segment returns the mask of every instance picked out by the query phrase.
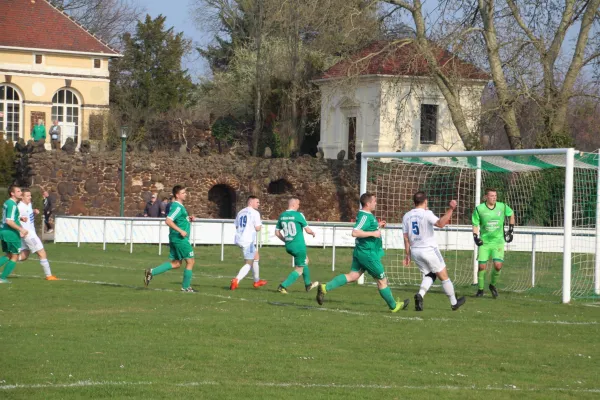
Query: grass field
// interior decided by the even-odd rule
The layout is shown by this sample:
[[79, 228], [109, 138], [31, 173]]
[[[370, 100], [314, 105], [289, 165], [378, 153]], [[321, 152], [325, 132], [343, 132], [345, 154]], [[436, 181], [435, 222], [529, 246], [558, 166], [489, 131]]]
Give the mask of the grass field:
[[[0, 285], [0, 399], [138, 398], [271, 399], [600, 399], [600, 309], [597, 303], [584, 302], [561, 306], [559, 297], [502, 292], [499, 299], [473, 297], [473, 287], [458, 287], [459, 294], [468, 295], [467, 304], [457, 312], [451, 312], [447, 299], [437, 286], [425, 298], [425, 312], [415, 313], [412, 302], [415, 287], [394, 288], [395, 297], [411, 298], [410, 308], [397, 314], [390, 314], [373, 286], [350, 285], [329, 293], [322, 308], [315, 303], [315, 292], [305, 293], [301, 280], [291, 287], [289, 295], [277, 294], [276, 287], [290, 271], [290, 259], [281, 247], [261, 249], [261, 276], [271, 282], [259, 290], [251, 289], [251, 279], [243, 280], [238, 291], [227, 291], [229, 281], [241, 265], [237, 248], [226, 248], [225, 262], [219, 262], [220, 247], [196, 247], [197, 259], [193, 285], [200, 293], [180, 293], [181, 271], [172, 271], [155, 278], [147, 290], [142, 285], [143, 269], [163, 262], [155, 246], [136, 246], [132, 255], [126, 245], [111, 245], [105, 253], [99, 246], [48, 245], [53, 271], [62, 281], [52, 282], [43, 281], [41, 268], [35, 259], [18, 265], [9, 285]], [[325, 281], [334, 276], [330, 263], [330, 250], [310, 249], [313, 279]], [[349, 267], [350, 249], [339, 249], [336, 269], [344, 273]]]

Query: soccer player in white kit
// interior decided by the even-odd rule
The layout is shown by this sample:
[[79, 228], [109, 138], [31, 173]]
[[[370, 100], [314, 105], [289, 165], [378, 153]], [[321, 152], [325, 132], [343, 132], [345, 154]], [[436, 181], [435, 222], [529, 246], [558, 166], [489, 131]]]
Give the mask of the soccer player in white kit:
[[235, 244], [241, 248], [245, 262], [244, 266], [240, 269], [236, 277], [231, 281], [230, 290], [234, 290], [238, 288], [239, 283], [249, 272], [251, 268], [253, 272], [254, 282], [253, 287], [257, 288], [267, 284], [267, 280], [261, 280], [259, 276], [259, 254], [256, 243], [257, 232], [261, 231], [262, 225], [260, 214], [257, 210], [260, 204], [260, 200], [255, 196], [249, 196], [247, 200], [247, 207], [240, 211], [237, 215], [235, 221], [236, 234], [235, 237]]
[[442, 228], [450, 222], [453, 212], [457, 208], [457, 203], [454, 199], [449, 202], [449, 208], [440, 219], [429, 210], [427, 197], [424, 192], [420, 191], [413, 195], [414, 208], [403, 216], [403, 226], [405, 250], [404, 266], [407, 267], [413, 259], [424, 276], [418, 293], [414, 295], [415, 303], [415, 311], [423, 311], [423, 298], [437, 277], [441, 280], [442, 287], [451, 302], [451, 309], [455, 311], [465, 303], [466, 297], [456, 298], [453, 284], [449, 278], [444, 260], [438, 248], [437, 242], [434, 236], [434, 227]]
[[39, 214], [39, 210], [32, 208], [31, 199], [31, 192], [27, 189], [23, 189], [22, 194], [22, 198], [18, 205], [19, 213], [21, 217], [21, 225], [29, 232], [27, 236], [21, 239], [21, 251], [19, 255], [19, 261], [25, 261], [31, 253], [37, 253], [45, 275], [45, 279], [50, 281], [59, 280], [56, 276], [52, 275], [50, 265], [47, 259], [47, 255], [42, 242], [36, 233], [34, 223], [35, 215]]

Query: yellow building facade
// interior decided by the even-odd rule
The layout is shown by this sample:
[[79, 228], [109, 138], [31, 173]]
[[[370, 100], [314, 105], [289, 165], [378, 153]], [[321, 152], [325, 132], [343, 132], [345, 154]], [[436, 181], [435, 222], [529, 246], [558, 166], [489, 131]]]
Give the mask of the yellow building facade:
[[[22, 138], [26, 141], [30, 139], [34, 124], [41, 119], [45, 125], [47, 147], [51, 141], [47, 131], [56, 119], [61, 127], [61, 145], [70, 137], [79, 145], [84, 140], [102, 140], [106, 128], [105, 117], [109, 107], [109, 59], [121, 56], [67, 16], [45, 1], [34, 2], [19, 0], [3, 0], [0, 5], [0, 16], [3, 11], [10, 12], [30, 12], [31, 19], [41, 16], [52, 19], [60, 32], [54, 32], [55, 37], [48, 40], [44, 32], [37, 33], [39, 40], [24, 41], [18, 33], [12, 32], [0, 39], [0, 128], [6, 139], [14, 142]], [[37, 29], [34, 22], [29, 29]]]

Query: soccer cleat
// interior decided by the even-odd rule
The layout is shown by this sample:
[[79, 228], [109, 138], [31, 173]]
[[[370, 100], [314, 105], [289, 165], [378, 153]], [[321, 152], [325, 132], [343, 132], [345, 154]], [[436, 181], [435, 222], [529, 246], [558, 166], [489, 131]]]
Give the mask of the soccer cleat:
[[418, 293], [414, 295], [415, 305], [415, 311], [423, 311], [423, 297]]
[[53, 275], [48, 275], [50, 276], [46, 276], [45, 280], [50, 281], [56, 281], [60, 279], [58, 278], [57, 277]]
[[310, 283], [309, 285], [305, 285], [305, 288], [306, 292], [310, 292], [313, 289], [319, 286], [319, 282], [317, 281]]
[[51, 229], [46, 232], [47, 233], [53, 233], [54, 231], [54, 229]]
[[0, 284], [6, 283], [10, 283], [11, 282], [5, 279], [0, 279]]
[[230, 289], [230, 290], [234, 290], [238, 288], [238, 279], [235, 278], [231, 280]]
[[186, 289], [182, 288], [181, 289], [182, 292], [191, 293], [195, 293], [199, 291], [194, 289], [191, 286], [187, 288]]
[[475, 297], [483, 297], [484, 295], [484, 291], [482, 289], [478, 289], [477, 293], [476, 293]]
[[316, 300], [319, 305], [322, 305], [324, 301], [324, 298], [327, 292], [326, 288], [326, 284], [319, 284], [318, 287], [317, 295], [316, 296]]
[[489, 290], [490, 290], [493, 297], [495, 300], [498, 296], [498, 293], [496, 288], [495, 286], [490, 284], [489, 286]]
[[456, 311], [457, 310], [466, 302], [466, 298], [464, 296], [457, 299], [457, 303], [456, 304], [451, 306], [452, 311]]
[[148, 286], [153, 277], [152, 274], [151, 269], [147, 269], [143, 272], [145, 273], [144, 282], [145, 287], [149, 287]]
[[253, 283], [253, 287], [256, 288], [258, 288], [267, 284], [267, 281], [265, 280], [260, 280], [258, 281]]
[[398, 298], [396, 307], [394, 309], [390, 310], [393, 313], [395, 313], [399, 311], [400, 310], [405, 310], [408, 306], [410, 302], [409, 299], [406, 299], [402, 301], [404, 302], [400, 302]]
[[279, 285], [277, 289], [277, 291], [283, 294], [288, 294], [288, 292], [286, 288], [285, 288], [281, 285]]

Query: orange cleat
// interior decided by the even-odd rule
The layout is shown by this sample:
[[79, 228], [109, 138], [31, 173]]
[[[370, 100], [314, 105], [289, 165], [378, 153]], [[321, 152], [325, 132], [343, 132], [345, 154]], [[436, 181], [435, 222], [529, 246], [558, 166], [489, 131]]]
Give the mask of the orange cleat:
[[260, 280], [256, 282], [254, 282], [253, 287], [256, 288], [263, 286], [267, 284], [267, 281], [265, 280]]
[[46, 276], [45, 280], [51, 281], [55, 281], [60, 280], [60, 279], [53, 275], [48, 275], [50, 276]]
[[238, 288], [238, 279], [235, 278], [231, 280], [230, 289], [230, 290], [234, 290]]

